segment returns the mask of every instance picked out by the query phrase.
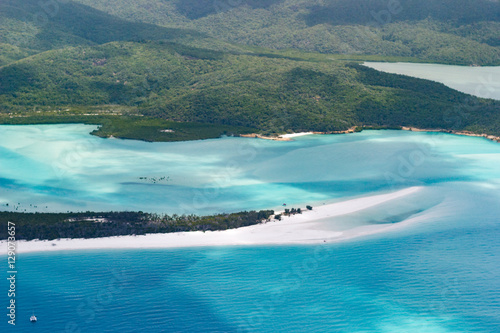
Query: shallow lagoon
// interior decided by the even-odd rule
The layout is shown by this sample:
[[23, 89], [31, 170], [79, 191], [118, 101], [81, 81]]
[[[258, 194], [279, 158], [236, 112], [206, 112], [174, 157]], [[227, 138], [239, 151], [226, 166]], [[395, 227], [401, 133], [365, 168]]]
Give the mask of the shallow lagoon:
[[188, 213], [205, 214], [280, 207], [283, 202], [289, 205], [316, 204], [419, 185], [434, 187], [461, 182], [466, 184], [488, 182], [488, 186], [498, 187], [500, 172], [496, 166], [500, 160], [500, 145], [481, 138], [463, 137], [438, 133], [423, 133], [399, 131], [368, 131], [346, 135], [313, 135], [295, 138], [292, 142], [282, 142], [242, 138], [225, 138], [210, 140], [172, 143], [149, 143], [138, 141], [97, 138], [88, 134], [94, 126], [75, 125], [0, 126], [0, 207], [7, 210], [53, 212], [100, 210], [136, 210], [166, 213]]
[[[436, 133], [393, 131], [367, 131], [350, 135], [307, 136], [284, 142], [237, 138], [177, 143], [149, 143], [95, 138], [88, 135], [92, 127], [80, 125], [50, 126], [1, 126], [1, 200], [12, 208], [19, 202], [24, 210], [49, 205], [48, 210], [88, 209], [138, 209], [156, 211], [178, 211], [179, 207], [192, 208], [197, 213], [274, 207], [283, 201], [300, 203], [342, 200], [347, 197], [368, 195], [417, 185], [425, 187], [415, 196], [342, 217], [340, 223], [398, 223], [412, 215], [416, 223], [395, 232], [362, 238], [347, 243], [310, 246], [238, 247], [129, 251], [124, 250], [20, 254], [18, 265], [18, 332], [32, 332], [34, 327], [27, 320], [34, 309], [40, 320], [35, 324], [37, 332], [159, 332], [163, 331], [232, 332], [418, 332], [424, 333], [493, 332], [500, 326], [499, 216], [500, 212], [500, 145], [484, 139]], [[139, 178], [169, 176], [169, 180], [152, 183]], [[6, 279], [0, 286], [7, 290]]]

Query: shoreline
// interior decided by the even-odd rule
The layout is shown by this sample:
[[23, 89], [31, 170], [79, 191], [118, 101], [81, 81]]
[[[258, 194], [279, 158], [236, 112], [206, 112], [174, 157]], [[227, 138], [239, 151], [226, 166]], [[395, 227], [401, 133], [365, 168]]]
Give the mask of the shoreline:
[[469, 131], [458, 131], [454, 130], [436, 129], [422, 129], [414, 127], [409, 127], [403, 126], [402, 125], [401, 130], [419, 132], [434, 132], [445, 133], [463, 136], [478, 137], [486, 138], [486, 139], [500, 143], [500, 137], [498, 136], [491, 135], [484, 133], [480, 134]]
[[[220, 246], [287, 245], [336, 243], [347, 240], [376, 234], [405, 226], [407, 221], [388, 225], [370, 225], [356, 226], [347, 229], [335, 224], [335, 217], [359, 212], [418, 192], [423, 187], [410, 187], [399, 191], [356, 198], [315, 207], [311, 210], [304, 210], [302, 214], [287, 216], [282, 216], [281, 222], [275, 219], [270, 221], [246, 227], [221, 231], [201, 231], [172, 233], [106, 237], [102, 238], [16, 241], [17, 253], [111, 249], [148, 249]], [[2, 239], [0, 246], [7, 247], [7, 241]]]
[[306, 132], [300, 132], [296, 133], [284, 134], [277, 136], [267, 136], [256, 133], [246, 134], [240, 134], [239, 137], [251, 138], [255, 138], [267, 140], [278, 141], [292, 141], [293, 138], [302, 136], [318, 134], [324, 135], [329, 134], [343, 134], [354, 133], [359, 126], [354, 126], [348, 129], [339, 131], [323, 132], [314, 131]]
[[[257, 138], [266, 140], [281, 141], [292, 141], [293, 138], [308, 135], [318, 134], [318, 135], [341, 134], [348, 134], [358, 132], [365, 130], [385, 130], [387, 129], [398, 130], [420, 132], [431, 132], [452, 134], [456, 135], [474, 137], [481, 137], [487, 139], [491, 141], [500, 143], [500, 136], [496, 136], [484, 133], [479, 134], [469, 131], [464, 130], [460, 131], [453, 130], [439, 129], [423, 129], [415, 127], [405, 126], [400, 126], [400, 129], [394, 128], [374, 128], [359, 126], [355, 126], [345, 130], [340, 131], [324, 132], [303, 132], [288, 134], [284, 134], [276, 137], [272, 136], [264, 136], [256, 133], [239, 135], [240, 137], [253, 138]], [[357, 130], [361, 127], [361, 131]]]
[[[496, 142], [500, 142], [500, 136], [497, 136], [485, 133], [476, 133], [465, 130], [456, 131], [458, 130], [438, 129], [425, 129], [409, 126], [381, 127], [373, 127], [358, 125], [349, 128], [345, 130], [324, 132], [314, 131], [285, 134], [274, 136], [268, 136], [256, 133], [244, 134], [236, 134], [235, 137], [254, 138], [276, 141], [293, 141], [293, 138], [308, 135], [319, 134], [323, 135], [334, 134], [346, 134], [360, 132], [364, 130], [384, 130], [388, 129], [395, 130], [402, 130], [420, 132], [438, 132], [464, 136], [477, 137], [481, 137]], [[81, 124], [88, 125], [91, 123], [79, 122], [68, 122], [40, 123], [37, 122], [16, 124], [2, 123], [0, 120], [0, 125], [5, 126], [47, 125], [72, 124]], [[119, 139], [150, 142], [184, 142], [196, 140], [216, 139], [221, 137], [214, 137], [212, 138], [191, 139], [176, 141], [149, 140], [134, 138], [119, 138]], [[112, 135], [105, 137], [89, 133], [90, 135], [94, 135], [101, 138], [114, 139], [118, 139]], [[17, 116], [15, 117], [29, 117], [31, 116]]]

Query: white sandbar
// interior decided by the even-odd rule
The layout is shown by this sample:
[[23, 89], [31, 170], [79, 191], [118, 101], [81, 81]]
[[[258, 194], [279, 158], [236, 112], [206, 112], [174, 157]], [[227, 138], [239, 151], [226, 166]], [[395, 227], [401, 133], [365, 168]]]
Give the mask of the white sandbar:
[[291, 138], [303, 136], [308, 135], [315, 134], [312, 132], [302, 132], [300, 133], [295, 133], [280, 135], [281, 138]]
[[[222, 231], [167, 233], [169, 234], [150, 234], [138, 236], [121, 236], [91, 239], [62, 239], [47, 241], [34, 240], [30, 241], [17, 241], [17, 253], [71, 250], [100, 249], [134, 249], [196, 247], [205, 246], [249, 245], [274, 245], [297, 244], [309, 244], [339, 241], [381, 232], [391, 228], [396, 228], [396, 224], [382, 225], [366, 225], [346, 229], [335, 230], [335, 217], [357, 212], [366, 209], [409, 195], [421, 190], [421, 186], [409, 188], [390, 193], [358, 198], [326, 205], [315, 207], [310, 211], [305, 211], [301, 214], [285, 217], [280, 221], [273, 221], [247, 227]], [[1, 248], [7, 248], [7, 241], [0, 241]], [[329, 225], [324, 225], [326, 218]]]

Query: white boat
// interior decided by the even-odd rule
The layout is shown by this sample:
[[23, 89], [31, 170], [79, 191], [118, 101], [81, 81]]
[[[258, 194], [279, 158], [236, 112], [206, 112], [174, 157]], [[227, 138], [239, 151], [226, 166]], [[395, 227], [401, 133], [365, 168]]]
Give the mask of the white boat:
[[30, 318], [30, 322], [37, 322], [37, 317], [33, 314]]

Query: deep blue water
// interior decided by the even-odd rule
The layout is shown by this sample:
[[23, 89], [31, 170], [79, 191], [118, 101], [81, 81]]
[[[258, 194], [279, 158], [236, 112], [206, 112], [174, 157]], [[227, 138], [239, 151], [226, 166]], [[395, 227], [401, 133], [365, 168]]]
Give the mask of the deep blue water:
[[[85, 252], [19, 255], [18, 318], [16, 332], [301, 332], [500, 332], [500, 226], [497, 222], [469, 226], [451, 227], [447, 231], [419, 230], [406, 235], [394, 235], [335, 245], [280, 247], [232, 247], [170, 250]], [[33, 308], [40, 320], [35, 325], [28, 322]], [[5, 317], [1, 327], [7, 328]]]

